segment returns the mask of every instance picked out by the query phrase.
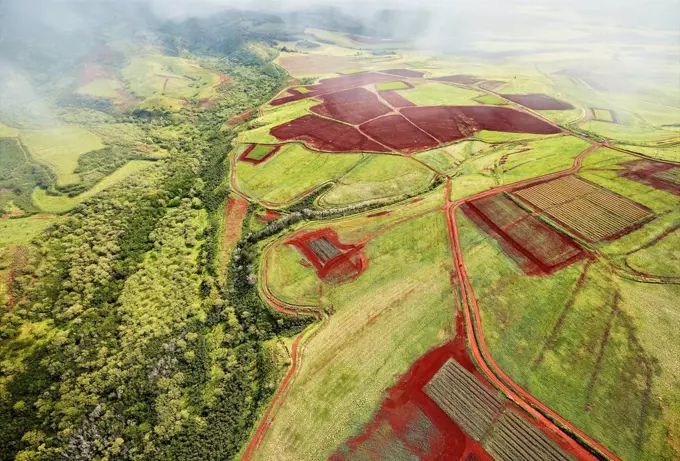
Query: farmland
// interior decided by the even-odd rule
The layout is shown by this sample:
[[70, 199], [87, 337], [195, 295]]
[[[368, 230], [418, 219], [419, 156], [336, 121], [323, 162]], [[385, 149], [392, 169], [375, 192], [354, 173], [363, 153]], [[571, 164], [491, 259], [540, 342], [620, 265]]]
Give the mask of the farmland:
[[[141, 26], [148, 11], [105, 31], [106, 38], [83, 46], [78, 57], [21, 52], [15, 56], [33, 64], [29, 73], [0, 72], [17, 94], [3, 93], [0, 103], [0, 446], [0, 459], [160, 459], [321, 460], [583, 461], [676, 460], [680, 451], [680, 309], [680, 114], [675, 64], [666, 33], [602, 26], [596, 47], [583, 23], [539, 32], [538, 23], [554, 15], [567, 22], [564, 12], [521, 8], [536, 25], [485, 17], [485, 27], [473, 33], [473, 5], [457, 23], [445, 23], [460, 39], [428, 50], [428, 36], [410, 38], [410, 28], [434, 34], [421, 13], [377, 10], [356, 23], [353, 11], [239, 11]], [[512, 40], [505, 23], [522, 30], [523, 40]], [[24, 81], [42, 82], [35, 96], [22, 86]], [[15, 45], [0, 29], [0, 51]], [[627, 39], [610, 49], [604, 36]], [[118, 39], [119, 29], [132, 29], [127, 38]], [[666, 64], [645, 68], [644, 59]]]
[[[667, 353], [658, 381], [652, 364], [660, 352], [649, 344], [650, 339], [630, 294], [652, 282], [662, 284], [654, 296], [667, 306], [678, 281], [676, 245], [679, 225], [676, 164], [656, 162], [652, 152], [677, 162], [680, 158], [651, 135], [648, 146], [616, 146], [632, 137], [601, 138], [594, 121], [627, 127], [624, 109], [605, 105], [599, 94], [557, 74], [552, 82], [537, 74], [507, 82], [500, 75], [454, 72], [428, 60], [428, 68], [372, 66], [366, 57], [361, 68], [325, 73], [316, 82], [281, 93], [260, 110], [261, 121], [243, 133], [231, 156], [241, 156], [248, 141], [284, 145], [279, 154], [252, 169], [263, 175], [259, 192], [248, 188], [241, 173], [252, 166], [236, 161], [235, 185], [248, 198], [285, 215], [287, 205], [301, 199], [316, 214], [357, 207], [357, 216], [319, 218], [293, 225], [280, 236], [261, 244], [259, 291], [274, 309], [320, 312], [321, 323], [303, 335], [295, 354], [304, 354], [270, 410], [244, 454], [244, 459], [376, 459], [447, 456], [486, 459], [591, 459], [587, 449], [610, 459], [671, 458], [672, 445], [659, 439], [665, 429], [674, 434], [674, 392], [668, 385], [677, 375]], [[371, 333], [373, 326], [397, 315], [410, 319], [398, 306], [376, 315], [384, 303], [410, 304], [420, 291], [408, 283], [418, 280], [425, 266], [400, 279], [405, 286], [376, 301], [389, 277], [380, 274], [388, 257], [376, 251], [376, 242], [396, 241], [403, 232], [412, 232], [412, 246], [423, 244], [417, 223], [439, 220], [443, 210], [452, 257], [439, 260], [439, 270], [448, 270], [452, 313], [459, 313], [455, 333], [450, 316], [435, 340], [412, 339], [408, 345], [433, 347], [398, 378], [381, 381], [384, 394], [358, 377], [372, 374], [374, 359], [352, 362], [372, 333], [379, 344], [371, 353], [383, 355], [384, 343], [398, 340], [407, 323]], [[277, 159], [302, 149], [325, 163], [308, 170], [302, 160], [274, 169]], [[408, 253], [411, 264], [427, 256], [421, 251], [394, 247], [390, 259]], [[371, 200], [398, 200], [381, 208]], [[676, 315], [666, 308], [657, 314], [667, 319]], [[340, 165], [344, 155], [357, 157], [353, 162]], [[322, 438], [303, 436], [313, 428]], [[340, 276], [326, 274], [341, 266]], [[345, 402], [360, 402], [350, 410]]]

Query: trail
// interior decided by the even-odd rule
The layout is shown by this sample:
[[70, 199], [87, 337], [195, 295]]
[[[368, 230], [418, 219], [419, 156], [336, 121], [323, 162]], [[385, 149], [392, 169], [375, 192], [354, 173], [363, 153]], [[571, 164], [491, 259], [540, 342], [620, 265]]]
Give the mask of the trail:
[[[446, 196], [447, 206], [447, 222], [451, 248], [463, 303], [465, 326], [471, 353], [481, 373], [511, 400], [529, 414], [536, 418], [546, 427], [569, 441], [574, 452], [581, 453], [584, 459], [596, 459], [571, 436], [563, 428], [574, 434], [586, 444], [612, 460], [618, 460], [618, 457], [539, 401], [518, 385], [500, 369], [488, 350], [484, 336], [479, 307], [470, 281], [465, 268], [455, 215], [459, 207], [468, 202], [514, 189], [536, 182], [545, 181], [575, 173], [581, 168], [584, 156], [605, 144], [596, 142], [576, 157], [571, 168], [558, 172], [491, 189], [457, 201], [451, 201], [450, 196]], [[450, 189], [450, 179], [446, 185]]]

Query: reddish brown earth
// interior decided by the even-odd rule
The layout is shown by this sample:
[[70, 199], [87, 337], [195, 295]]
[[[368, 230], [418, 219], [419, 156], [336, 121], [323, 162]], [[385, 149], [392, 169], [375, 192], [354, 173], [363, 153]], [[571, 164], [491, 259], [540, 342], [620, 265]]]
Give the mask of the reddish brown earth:
[[467, 137], [478, 131], [484, 130], [519, 133], [548, 134], [553, 134], [561, 132], [559, 128], [531, 115], [511, 108], [487, 106], [431, 106], [427, 107], [418, 107], [404, 108], [399, 112], [420, 128], [441, 142], [450, 142]]
[[244, 121], [248, 119], [253, 112], [253, 110], [249, 110], [244, 112], [229, 119], [227, 122], [228, 125], [235, 125]]
[[[239, 156], [239, 160], [245, 162], [255, 164], [259, 164], [264, 162], [270, 158], [278, 152], [282, 147], [282, 145], [274, 145], [256, 144], [252, 144]], [[248, 155], [258, 146], [262, 146], [273, 147], [273, 149], [266, 155], [260, 159], [249, 158]]]
[[304, 87], [310, 91], [304, 94], [301, 93], [279, 98], [274, 100], [270, 103], [273, 107], [295, 101], [319, 96], [333, 92], [354, 88], [376, 83], [394, 81], [394, 77], [388, 75], [369, 72], [347, 75], [320, 80], [317, 84]]
[[223, 250], [228, 254], [234, 249], [240, 237], [243, 221], [246, 215], [248, 207], [248, 202], [238, 197], [230, 197], [227, 201], [225, 208], [225, 227], [223, 243]]
[[380, 143], [405, 153], [413, 152], [427, 148], [435, 147], [439, 144], [437, 140], [433, 138], [409, 122], [403, 117], [399, 115], [393, 115], [375, 119], [360, 126], [360, 130]]
[[353, 124], [360, 124], [391, 112], [390, 108], [381, 103], [375, 94], [361, 87], [328, 94], [320, 97], [323, 101], [321, 105], [314, 106], [310, 109], [315, 113], [341, 121]]
[[657, 189], [664, 190], [672, 193], [676, 195], [680, 195], [680, 186], [672, 182], [659, 177], [657, 175], [678, 167], [674, 165], [645, 159], [640, 159], [620, 164], [626, 170], [616, 170], [621, 177], [648, 185]]
[[527, 275], [537, 275], [550, 274], [588, 256], [587, 252], [572, 239], [549, 226], [535, 217], [501, 193], [469, 202], [461, 207], [466, 216], [472, 220], [478, 227], [498, 241], [504, 252], [519, 265]]
[[415, 104], [414, 104], [395, 91], [380, 91], [379, 93], [382, 98], [393, 107], [398, 108], [411, 107], [415, 107]]
[[306, 115], [299, 118], [275, 127], [270, 130], [271, 135], [282, 141], [293, 140], [303, 141], [311, 147], [318, 150], [336, 152], [356, 151], [361, 152], [371, 151], [378, 152], [389, 152], [387, 148], [369, 139], [354, 127], [313, 115]]
[[[326, 282], [336, 284], [356, 279], [368, 267], [368, 261], [363, 250], [363, 245], [342, 244], [339, 240], [336, 232], [329, 228], [325, 228], [316, 231], [297, 233], [285, 243], [295, 246], [316, 269], [318, 277]], [[314, 247], [314, 241], [324, 240], [327, 246], [333, 248], [331, 255], [319, 253]]]
[[383, 211], [367, 215], [367, 217], [371, 218], [374, 217], [378, 217], [387, 215], [391, 213], [391, 210], [385, 210], [387, 211]]
[[566, 102], [558, 100], [543, 94], [503, 94], [500, 96], [533, 110], [566, 110], [575, 109], [572, 105]]
[[259, 219], [263, 222], [268, 223], [275, 220], [280, 218], [282, 214], [276, 211], [267, 209], [263, 215], [258, 216]]
[[484, 80], [484, 79], [475, 76], [467, 75], [453, 75], [451, 76], [447, 76], [435, 78], [431, 78], [430, 80], [449, 82], [457, 83], [467, 85], [471, 85]]
[[423, 72], [406, 69], [389, 69], [387, 70], [381, 70], [380, 72], [403, 77], [410, 78], [421, 78], [425, 75]]

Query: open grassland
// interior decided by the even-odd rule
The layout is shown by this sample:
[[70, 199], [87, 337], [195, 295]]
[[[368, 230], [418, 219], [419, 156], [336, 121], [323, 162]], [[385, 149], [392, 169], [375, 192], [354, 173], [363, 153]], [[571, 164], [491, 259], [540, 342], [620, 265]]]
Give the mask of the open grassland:
[[[667, 146], [662, 145], [656, 146], [643, 146], [620, 143], [616, 143], [617, 146], [626, 149], [643, 154], [649, 157], [658, 159], [676, 162], [680, 163], [680, 144], [676, 144]], [[680, 143], [680, 138], [677, 142]]]
[[479, 92], [443, 83], [434, 82], [419, 85], [412, 89], [399, 91], [402, 96], [414, 104], [422, 106], [451, 105], [457, 105], [468, 106], [481, 104], [474, 99], [482, 95]]
[[141, 160], [134, 160], [127, 163], [123, 166], [97, 183], [90, 189], [74, 197], [69, 197], [61, 195], [57, 196], [50, 195], [43, 189], [37, 188], [33, 191], [32, 198], [34, 203], [43, 211], [53, 213], [61, 213], [66, 212], [91, 197], [115, 184], [120, 182], [139, 171], [151, 166], [154, 162]]
[[462, 198], [503, 184], [510, 184], [526, 179], [568, 169], [573, 163], [575, 157], [589, 146], [587, 142], [572, 136], [558, 136], [540, 140], [504, 144], [484, 151], [482, 155], [477, 155], [462, 163], [458, 168], [452, 184], [452, 199]]
[[[537, 277], [521, 276], [518, 267], [501, 252], [497, 244], [459, 213], [460, 235], [467, 271], [479, 302], [485, 336], [492, 355], [501, 368], [531, 394], [624, 459], [673, 459], [673, 445], [661, 435], [671, 428], [678, 413], [664, 414], [660, 402], [677, 396], [670, 390], [656, 384], [653, 364], [656, 360], [655, 351], [642, 347], [638, 331], [627, 310], [640, 308], [632, 304], [626, 307], [619, 286], [623, 282], [612, 274], [606, 263], [589, 261], [576, 263], [549, 276]], [[667, 339], [678, 341], [674, 331]]]
[[55, 216], [45, 215], [34, 215], [36, 216], [16, 219], [0, 219], [0, 247], [5, 247], [9, 245], [15, 245], [28, 244], [51, 224], [57, 221], [59, 218]]
[[476, 98], [476, 99], [479, 103], [493, 105], [506, 105], [507, 103], [502, 99], [496, 96], [489, 94], [484, 94]]
[[440, 148], [438, 148], [415, 154], [414, 157], [433, 168], [439, 172], [447, 175], [454, 171], [463, 161], [480, 153], [491, 147], [490, 145], [479, 141], [463, 141]]
[[194, 101], [213, 97], [215, 93], [215, 86], [221, 82], [218, 75], [203, 68], [195, 61], [187, 59], [162, 55], [155, 52], [144, 52], [132, 57], [126, 67], [122, 69], [121, 73], [131, 94], [144, 101], [142, 105], [166, 107], [172, 109], [180, 107], [185, 100]]
[[[365, 249], [370, 266], [357, 280], [339, 285], [325, 285], [320, 299], [321, 305], [335, 310], [329, 322], [309, 344], [305, 351], [305, 360], [289, 391], [285, 402], [276, 417], [256, 455], [256, 459], [269, 460], [310, 459], [325, 459], [349, 436], [358, 432], [369, 420], [382, 399], [384, 390], [394, 384], [399, 376], [407, 370], [410, 364], [432, 347], [450, 338], [454, 312], [454, 300], [449, 279], [449, 248], [444, 213], [437, 212], [405, 223], [386, 232], [368, 243]], [[290, 284], [289, 267], [269, 265], [268, 284], [275, 294]], [[312, 290], [305, 299], [318, 297], [318, 285], [301, 283]], [[289, 263], [300, 265], [299, 258], [283, 255]], [[306, 269], [308, 277], [317, 277], [312, 269]], [[274, 252], [288, 251], [279, 246]]]
[[13, 137], [11, 138], [18, 137], [20, 134], [20, 130], [0, 123], [0, 138], [7, 137]]
[[277, 153], [263, 163], [253, 164], [236, 160], [235, 177], [239, 189], [252, 198], [259, 201], [264, 201], [279, 205], [285, 204], [317, 188], [323, 184], [343, 176], [362, 160], [363, 155], [351, 154], [327, 154], [314, 152], [299, 144], [286, 144]]
[[30, 151], [36, 161], [49, 167], [56, 175], [58, 185], [76, 184], [79, 180], [78, 175], [74, 173], [78, 163], [78, 158], [85, 153], [105, 148], [101, 138], [90, 131], [79, 126], [61, 126], [63, 127], [41, 130], [23, 130], [21, 134], [21, 140]]
[[15, 138], [0, 138], [0, 214], [10, 213], [9, 208], [17, 208], [24, 212], [33, 212], [38, 211], [32, 202], [31, 195], [34, 188], [40, 184], [50, 183], [50, 177], [45, 168], [34, 163]]
[[[635, 270], [643, 273], [657, 276], [674, 277], [680, 277], [680, 227], [674, 231], [658, 240], [649, 247], [638, 250], [628, 256], [626, 260], [628, 266]], [[678, 220], [676, 225], [680, 226], [680, 220]]]
[[519, 141], [523, 141], [547, 138], [555, 138], [560, 135], [531, 134], [533, 133], [512, 133], [496, 131], [483, 130], [474, 134], [473, 138], [480, 141], [488, 143], [501, 143]]
[[77, 89], [75, 94], [101, 98], [105, 98], [114, 100], [114, 102], [122, 102], [124, 94], [120, 94], [123, 90], [123, 85], [118, 80], [107, 78], [98, 78]]
[[385, 155], [370, 155], [340, 179], [335, 187], [320, 199], [320, 205], [331, 207], [356, 203], [379, 198], [384, 198], [413, 193], [426, 189], [434, 177], [434, 173], [416, 162], [405, 157]]

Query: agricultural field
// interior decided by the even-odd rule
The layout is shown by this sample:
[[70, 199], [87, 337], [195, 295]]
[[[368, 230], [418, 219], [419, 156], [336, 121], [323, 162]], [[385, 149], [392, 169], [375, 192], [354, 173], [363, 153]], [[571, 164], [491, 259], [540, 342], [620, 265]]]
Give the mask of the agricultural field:
[[[302, 334], [296, 352], [304, 351], [271, 405], [244, 454], [245, 459], [438, 459], [590, 459], [594, 451], [606, 459], [672, 459], [678, 439], [677, 371], [670, 354], [652, 343], [653, 317], [669, 325], [677, 316], [671, 301], [680, 280], [677, 246], [680, 238], [680, 156], [672, 122], [676, 112], [621, 95], [602, 92], [549, 60], [549, 72], [502, 64], [485, 68], [462, 58], [456, 63], [398, 53], [373, 64], [371, 56], [352, 52], [364, 38], [332, 34], [334, 43], [307, 49], [305, 55], [284, 54], [277, 61], [297, 77], [316, 76], [275, 96], [241, 134], [232, 152], [234, 188], [276, 216], [287, 230], [261, 244], [259, 291], [273, 309], [317, 314], [319, 322]], [[447, 271], [449, 286], [445, 288], [441, 271], [426, 287], [451, 297], [448, 318], [438, 309], [440, 333], [425, 338], [419, 325], [407, 346], [430, 350], [389, 380], [377, 371], [382, 392], [364, 380], [378, 361], [405, 358], [401, 344], [392, 359], [381, 359], [387, 341], [393, 346], [412, 318], [396, 306], [376, 315], [386, 303], [409, 304], [420, 290], [404, 286], [388, 295], [382, 289], [393, 284], [384, 263], [402, 271], [397, 255], [418, 266], [400, 279], [406, 285], [432, 270]], [[436, 264], [433, 252], [424, 252], [420, 223], [439, 221], [436, 233], [449, 254]], [[637, 312], [646, 294], [663, 305], [657, 312]], [[400, 314], [402, 323], [373, 334], [373, 326]], [[308, 223], [291, 219], [303, 205], [313, 216]], [[369, 336], [374, 334], [370, 360], [352, 361], [350, 356], [363, 357]], [[250, 160], [254, 143], [263, 145], [261, 165]], [[374, 245], [387, 241], [394, 254], [381, 254]], [[402, 232], [411, 232], [410, 249], [400, 247]], [[677, 335], [664, 327], [664, 341], [677, 341]], [[470, 448], [466, 455], [453, 447], [461, 443]], [[313, 430], [319, 437], [304, 437]]]
[[[485, 16], [482, 29], [474, 23], [474, 6], [460, 6], [460, 17], [439, 25], [457, 32], [458, 41], [432, 42], [439, 16], [395, 10], [347, 11], [230, 11], [169, 21], [141, 8], [133, 17], [102, 28], [95, 43], [76, 44], [68, 33], [72, 59], [57, 46], [22, 52], [39, 36], [10, 40], [0, 28], [0, 53], [12, 50], [11, 66], [0, 65], [0, 398], [0, 459], [197, 459], [329, 461], [445, 460], [458, 461], [668, 461], [680, 459], [680, 95], [672, 33], [603, 23], [595, 35], [560, 8], [522, 7], [533, 27], [499, 13]], [[104, 16], [127, 19], [129, 5]]]

